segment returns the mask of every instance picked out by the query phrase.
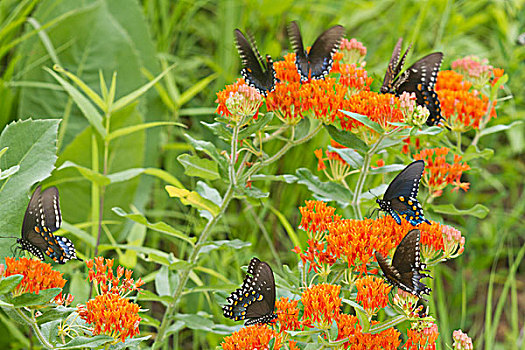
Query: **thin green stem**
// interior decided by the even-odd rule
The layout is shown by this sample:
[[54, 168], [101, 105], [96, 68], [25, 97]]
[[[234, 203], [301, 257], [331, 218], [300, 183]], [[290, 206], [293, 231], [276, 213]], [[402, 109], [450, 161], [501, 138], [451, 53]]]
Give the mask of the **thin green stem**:
[[239, 130], [239, 126], [240, 125], [236, 124], [233, 129], [231, 144], [230, 164], [229, 173], [230, 183], [234, 185], [235, 187], [236, 182], [235, 169], [235, 165], [237, 158], [238, 135]]
[[23, 311], [18, 308], [13, 308], [14, 312], [21, 318], [29, 324], [35, 333], [35, 334], [37, 338], [43, 346], [49, 349], [54, 349], [53, 345], [47, 341], [39, 328], [33, 315], [29, 317], [22, 312]]
[[460, 131], [457, 131], [456, 133], [456, 137], [457, 141], [456, 146], [458, 153], [462, 153], [461, 148], [462, 135]]

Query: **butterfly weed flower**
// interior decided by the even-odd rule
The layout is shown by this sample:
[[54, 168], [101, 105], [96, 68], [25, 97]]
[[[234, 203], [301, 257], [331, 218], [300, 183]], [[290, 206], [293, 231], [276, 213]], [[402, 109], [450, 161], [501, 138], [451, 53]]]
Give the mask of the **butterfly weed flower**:
[[343, 64], [354, 64], [354, 65], [363, 67], [367, 64], [364, 60], [367, 53], [367, 48], [360, 42], [353, 38], [349, 40], [344, 37], [341, 42], [340, 48], [339, 52], [343, 55], [342, 60]]
[[[18, 274], [23, 275], [23, 279], [11, 293], [15, 297], [27, 293], [32, 293], [39, 294], [40, 291], [53, 288], [63, 288], [66, 282], [63, 278], [63, 274], [52, 269], [51, 265], [38, 260], [30, 259], [23, 257], [18, 260], [10, 257], [6, 257], [5, 260], [6, 265], [4, 273], [5, 277]], [[61, 293], [52, 300], [57, 301], [61, 300], [62, 296]]]
[[425, 307], [424, 305], [418, 305], [419, 298], [411, 293], [406, 292], [399, 288], [394, 296], [393, 300], [393, 304], [399, 308], [408, 318], [413, 319], [417, 319], [421, 318], [421, 314]]
[[452, 69], [463, 75], [466, 79], [472, 83], [475, 89], [480, 90], [490, 81], [494, 67], [488, 64], [488, 59], [482, 59], [474, 55], [470, 55], [463, 58], [453, 61], [451, 65]]
[[244, 350], [267, 349], [272, 338], [275, 340], [273, 349], [280, 349], [282, 345], [281, 342], [281, 338], [278, 333], [270, 328], [266, 325], [251, 325], [243, 328], [229, 336], [225, 337], [223, 342], [221, 344], [222, 350]]
[[94, 335], [105, 334], [115, 338], [114, 344], [120, 341], [124, 342], [127, 337], [131, 338], [139, 334], [139, 325], [141, 318], [138, 314], [140, 306], [117, 294], [110, 293], [106, 293], [97, 296], [93, 299], [88, 300], [86, 304], [77, 306], [77, 312], [84, 321], [92, 326], [91, 330]]
[[[339, 182], [343, 182], [345, 178], [349, 175], [353, 173], [348, 163], [342, 159], [340, 155], [336, 152], [327, 150], [325, 152], [326, 157], [323, 156], [323, 149], [318, 149], [314, 151], [314, 153], [318, 160], [318, 170], [322, 170], [328, 178], [332, 181]], [[331, 140], [330, 143], [333, 148], [343, 149], [348, 148], [340, 144], [333, 140]], [[327, 171], [327, 168], [324, 162], [328, 162], [330, 171]]]
[[218, 103], [216, 113], [227, 118], [236, 124], [242, 121], [247, 122], [246, 118], [257, 117], [259, 109], [262, 103], [262, 95], [255, 89], [245, 83], [244, 79], [239, 78], [236, 83], [226, 86], [224, 90], [217, 92], [217, 98], [216, 103]]
[[302, 326], [299, 321], [299, 313], [298, 304], [299, 300], [291, 300], [291, 302], [288, 298], [282, 297], [275, 304], [277, 317], [280, 327], [280, 333], [288, 330], [293, 331], [298, 329]]
[[426, 165], [423, 177], [423, 183], [429, 190], [431, 197], [438, 197], [442, 195], [442, 192], [445, 187], [450, 184], [454, 185], [453, 191], [460, 188], [465, 191], [468, 190], [468, 183], [461, 183], [461, 177], [464, 171], [470, 170], [470, 168], [467, 163], [461, 162], [462, 157], [458, 155], [453, 155], [453, 161], [449, 163], [446, 158], [451, 149], [444, 147], [439, 148], [425, 149], [414, 155], [412, 159], [419, 160], [424, 160]]
[[465, 333], [460, 329], [458, 330], [453, 331], [453, 350], [473, 350], [473, 346], [472, 339]]
[[133, 271], [126, 269], [118, 265], [116, 274], [115, 275], [112, 268], [114, 263], [113, 259], [105, 259], [102, 257], [96, 257], [93, 259], [87, 260], [86, 264], [89, 270], [88, 274], [90, 282], [95, 282], [94, 287], [99, 289], [97, 289], [98, 294], [111, 293], [126, 296], [133, 291], [140, 291], [140, 288], [144, 283], [140, 277], [136, 282], [132, 277]]
[[426, 107], [416, 104], [416, 97], [415, 93], [404, 92], [399, 96], [399, 101], [400, 103], [399, 107], [403, 114], [404, 118], [404, 122], [412, 126], [420, 128], [425, 125], [430, 113]]
[[310, 327], [314, 326], [320, 329], [329, 329], [332, 323], [332, 321], [337, 319], [340, 313], [341, 301], [340, 295], [341, 285], [323, 284], [312, 285], [303, 292], [301, 296], [301, 302], [304, 306], [303, 321], [302, 320], [303, 325]]
[[378, 310], [387, 306], [389, 300], [388, 295], [392, 287], [387, 285], [384, 281], [384, 279], [369, 275], [355, 281], [357, 292], [356, 302], [360, 303], [363, 307], [369, 318], [369, 319], [378, 312]]
[[415, 322], [412, 329], [409, 329], [407, 332], [408, 339], [404, 346], [405, 349], [410, 350], [434, 350], [437, 348], [435, 343], [438, 337], [439, 333], [437, 325], [431, 322]]
[[[338, 349], [344, 349], [373, 350], [392, 350], [397, 349], [401, 341], [399, 331], [392, 327], [378, 333], [373, 334], [367, 333], [362, 333], [362, 328], [358, 321], [357, 317], [353, 316], [354, 315], [341, 314], [337, 321], [338, 331], [337, 340], [342, 341], [348, 339]], [[372, 321], [371, 324], [376, 324], [379, 322]]]
[[442, 230], [444, 238], [444, 246], [443, 259], [451, 259], [455, 258], [459, 256], [463, 253], [465, 244], [465, 237], [462, 236], [460, 231], [451, 226], [443, 225]]

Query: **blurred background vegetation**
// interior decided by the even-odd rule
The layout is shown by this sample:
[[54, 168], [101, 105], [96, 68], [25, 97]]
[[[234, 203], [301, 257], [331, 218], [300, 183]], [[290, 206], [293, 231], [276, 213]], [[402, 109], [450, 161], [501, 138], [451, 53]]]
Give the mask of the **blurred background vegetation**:
[[[189, 0], [1, 0], [0, 5], [0, 124], [2, 129], [13, 120], [60, 118], [57, 168], [67, 160], [86, 167], [91, 165], [93, 155], [90, 143], [93, 131], [80, 111], [52, 76], [42, 68], [58, 64], [78, 76], [100, 94], [99, 71], [108, 83], [117, 71], [117, 99], [145, 84], [169, 66], [175, 66], [158, 85], [113, 119], [118, 127], [154, 121], [176, 121], [186, 125], [187, 129], [172, 126], [155, 128], [123, 137], [113, 144], [108, 164], [110, 172], [131, 168], [157, 167], [166, 170], [189, 188], [195, 188], [198, 180], [185, 175], [177, 158], [180, 154], [195, 151], [182, 134], [189, 133], [194, 138], [213, 141], [219, 148], [226, 148], [201, 122], [213, 123], [216, 92], [239, 77], [240, 61], [233, 42], [233, 29], [238, 28], [253, 32], [260, 50], [277, 60], [290, 50], [285, 27], [292, 20], [299, 21], [305, 43], [311, 43], [318, 34], [333, 24], [345, 25], [347, 38], [356, 38], [368, 48], [366, 69], [374, 79], [373, 90], [378, 90], [393, 47], [399, 36], [413, 43], [409, 62], [433, 51], [444, 51], [443, 69], [448, 69], [453, 60], [472, 54], [488, 59], [493, 66], [503, 68], [510, 78], [505, 92], [513, 98], [498, 103], [498, 117], [490, 125], [503, 124], [524, 119], [525, 46], [517, 45], [517, 38], [525, 29], [525, 1], [455, 1], [451, 0], [397, 1]], [[469, 216], [445, 216], [445, 221], [461, 230], [467, 241], [464, 256], [439, 266], [435, 273], [432, 314], [436, 316], [440, 334], [440, 349], [450, 342], [452, 330], [461, 328], [474, 338], [476, 346], [488, 347], [487, 331], [500, 349], [525, 349], [525, 264], [517, 254], [525, 242], [525, 124], [520, 124], [509, 130], [483, 138], [479, 144], [495, 151], [491, 158], [473, 160], [463, 180], [472, 183], [468, 193], [447, 193], [439, 199], [442, 204], [452, 201], [460, 208], [469, 208], [479, 202], [490, 208], [490, 214], [482, 220]], [[201, 256], [199, 279], [190, 281], [190, 287], [200, 287], [183, 297], [180, 313], [195, 314], [202, 310], [212, 315], [216, 323], [227, 322], [214, 298], [214, 290], [232, 291], [242, 279], [242, 267], [255, 255], [276, 267], [279, 263], [271, 253], [270, 245], [277, 251], [281, 263], [296, 266], [297, 260], [288, 230], [298, 230], [300, 205], [312, 197], [306, 186], [270, 181], [256, 185], [271, 194], [267, 198], [236, 200], [213, 234], [214, 239], [239, 239], [252, 245], [239, 250], [221, 248]], [[103, 215], [107, 229], [100, 242], [108, 246], [100, 254], [116, 258], [148, 282], [145, 289], [152, 289], [158, 266], [133, 250], [115, 248], [116, 244], [157, 248], [184, 257], [184, 244], [124, 220], [110, 209], [116, 207], [143, 212], [150, 222], [165, 221], [191, 236], [203, 229], [197, 211], [167, 196], [162, 180], [144, 175], [107, 187]], [[72, 167], [54, 171], [45, 184], [59, 186], [64, 221], [89, 231], [93, 215], [90, 184]], [[301, 167], [316, 170], [315, 149], [326, 146], [329, 140], [327, 133], [322, 133], [311, 141], [291, 151], [268, 171], [272, 174], [289, 174]], [[230, 329], [215, 333], [193, 327], [179, 332], [175, 340], [182, 349], [197, 349], [214, 347]], [[23, 331], [0, 312], [0, 333], [11, 335], [0, 339], [1, 347], [25, 348]], [[86, 300], [85, 283], [78, 272], [82, 265], [73, 262], [59, 268], [71, 278], [70, 291], [80, 303]], [[159, 319], [164, 308], [161, 303], [143, 300], [140, 305], [151, 310], [149, 315]], [[79, 252], [90, 258], [94, 252], [76, 236], [75, 244]], [[6, 228], [14, 234], [20, 232], [22, 214]], [[515, 275], [507, 278], [515, 260], [520, 264]], [[339, 208], [338, 213], [350, 218], [350, 208]], [[140, 334], [149, 334], [147, 325]]]

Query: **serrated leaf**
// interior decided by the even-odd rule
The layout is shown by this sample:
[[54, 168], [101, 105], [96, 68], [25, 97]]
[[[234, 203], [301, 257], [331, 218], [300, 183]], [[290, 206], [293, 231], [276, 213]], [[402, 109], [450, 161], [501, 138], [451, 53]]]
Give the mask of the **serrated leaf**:
[[330, 125], [326, 125], [325, 128], [333, 139], [339, 143], [345, 146], [362, 152], [362, 153], [366, 153], [368, 150], [368, 146], [361, 140], [350, 131], [345, 131], [337, 129], [335, 126]]
[[330, 146], [328, 146], [328, 150], [332, 152], [336, 152], [352, 169], [359, 169], [362, 167], [363, 163], [363, 157], [359, 153], [352, 149], [348, 148], [337, 148]]
[[182, 164], [185, 169], [185, 174], [189, 176], [195, 176], [210, 180], [214, 180], [219, 178], [220, 176], [218, 172], [218, 166], [216, 162], [211, 160], [201, 158], [197, 156], [193, 156], [188, 154], [183, 154], [176, 158]]
[[62, 290], [62, 288], [50, 288], [52, 289], [47, 289], [39, 291], [39, 294], [30, 293], [26, 293], [21, 295], [14, 298], [7, 298], [6, 300], [12, 304], [16, 308], [26, 307], [31, 306], [38, 305], [42, 305], [46, 304], [59, 294]]
[[7, 277], [2, 278], [0, 281], [0, 295], [2, 295], [10, 292], [22, 281], [23, 277], [23, 275], [17, 274], [16, 275], [12, 275]]
[[450, 215], [468, 215], [476, 217], [481, 219], [485, 218], [490, 211], [487, 207], [480, 204], [477, 204], [473, 207], [469, 209], [464, 210], [458, 209], [452, 204], [447, 204], [443, 205], [432, 205], [431, 208], [434, 212]]
[[168, 186], [164, 187], [168, 193], [171, 197], [175, 197], [180, 198], [181, 202], [185, 205], [189, 205], [194, 207], [198, 209], [205, 210], [209, 211], [213, 216], [217, 216], [220, 210], [219, 206], [211, 201], [206, 199], [201, 196], [196, 192], [181, 188], [177, 188], [173, 186]]
[[379, 134], [383, 134], [384, 132], [383, 128], [376, 122], [373, 121], [368, 118], [368, 116], [362, 115], [357, 113], [341, 110], [340, 111], [340, 112], [361, 123], [368, 127]]
[[344, 186], [337, 183], [331, 182], [323, 182], [316, 176], [311, 173], [309, 169], [303, 168], [299, 168], [296, 172], [299, 179], [297, 183], [306, 185], [310, 191], [323, 198], [330, 201], [337, 201], [341, 203], [349, 203], [352, 197], [352, 192], [344, 187]]
[[118, 207], [115, 207], [111, 209], [118, 215], [126, 218], [143, 225], [155, 231], [174, 237], [181, 239], [189, 243], [193, 246], [195, 242], [196, 238], [194, 237], [189, 237], [182, 232], [163, 222], [150, 223], [142, 214], [136, 213], [127, 213], [122, 209]]

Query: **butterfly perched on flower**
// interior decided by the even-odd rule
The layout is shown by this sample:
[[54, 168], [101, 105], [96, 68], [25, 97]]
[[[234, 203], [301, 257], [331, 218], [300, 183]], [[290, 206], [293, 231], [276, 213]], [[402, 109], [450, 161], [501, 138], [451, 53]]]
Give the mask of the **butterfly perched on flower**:
[[74, 245], [68, 238], [60, 236], [53, 235], [53, 233], [60, 228], [62, 220], [59, 203], [59, 195], [57, 187], [48, 188], [42, 192], [40, 185], [34, 192], [30, 200], [23, 219], [21, 238], [16, 240], [22, 250], [26, 250], [44, 261], [44, 254], [48, 256], [54, 261], [61, 264], [73, 259], [82, 260], [76, 256], [76, 251]]
[[413, 229], [406, 234], [397, 247], [394, 254], [390, 265], [383, 256], [376, 250], [375, 256], [380, 267], [388, 281], [393, 285], [420, 298], [424, 294], [428, 295], [432, 291], [423, 283], [419, 281], [423, 278], [431, 276], [420, 271], [425, 271], [426, 265], [421, 262], [420, 253], [420, 231], [417, 229]]
[[273, 66], [272, 56], [266, 55], [266, 61], [265, 63], [253, 39], [248, 40], [239, 29], [235, 29], [234, 34], [237, 48], [242, 61], [243, 69], [241, 70], [241, 74], [248, 84], [257, 90], [261, 94], [265, 96], [274, 90], [276, 81], [276, 73]]
[[388, 65], [380, 92], [398, 95], [404, 92], [415, 93], [417, 104], [426, 107], [430, 113], [428, 118], [426, 124], [430, 126], [439, 125], [442, 121], [440, 102], [434, 88], [443, 58], [443, 54], [439, 52], [432, 53], [420, 59], [403, 72], [401, 74], [406, 58], [407, 54], [411, 47], [411, 44], [401, 57], [402, 38], [400, 38], [395, 47]]
[[223, 310], [224, 316], [235, 321], [247, 319], [245, 325], [268, 323], [278, 316], [274, 313], [275, 303], [275, 283], [272, 270], [268, 264], [254, 257], [250, 262], [245, 278], [241, 287], [233, 292], [227, 299], [228, 305], [223, 306]]
[[329, 73], [333, 63], [333, 54], [339, 49], [344, 33], [344, 27], [340, 25], [333, 26], [324, 32], [316, 39], [309, 52], [306, 51], [303, 45], [302, 37], [297, 22], [293, 21], [288, 25], [288, 34], [294, 51], [296, 55], [296, 59], [295, 63], [299, 73], [303, 82], [312, 79], [323, 79]]
[[422, 222], [431, 223], [423, 216], [423, 210], [416, 197], [418, 193], [420, 181], [424, 170], [425, 164], [423, 160], [418, 160], [411, 163], [400, 172], [389, 185], [382, 199], [375, 200], [379, 205], [381, 211], [385, 211], [391, 215], [395, 220], [397, 224], [401, 224], [401, 217], [403, 217], [414, 226], [418, 225]]

